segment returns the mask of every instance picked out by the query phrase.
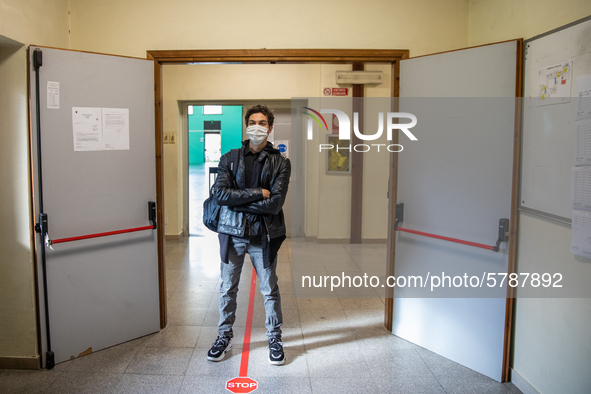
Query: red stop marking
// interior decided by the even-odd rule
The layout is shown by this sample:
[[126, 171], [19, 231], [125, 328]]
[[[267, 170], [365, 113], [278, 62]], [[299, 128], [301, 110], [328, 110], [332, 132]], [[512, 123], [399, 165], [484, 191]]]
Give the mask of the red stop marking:
[[226, 383], [226, 388], [233, 393], [250, 393], [258, 388], [258, 383], [254, 380], [250, 378], [246, 377], [239, 377], [231, 380]]

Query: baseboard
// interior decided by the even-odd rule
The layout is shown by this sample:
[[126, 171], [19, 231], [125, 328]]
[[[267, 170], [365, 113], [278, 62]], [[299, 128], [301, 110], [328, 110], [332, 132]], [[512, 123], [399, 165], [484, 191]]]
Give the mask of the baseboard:
[[363, 244], [387, 244], [387, 239], [385, 238], [363, 238], [362, 241]]
[[[325, 238], [309, 237], [305, 237], [306, 242], [315, 242], [321, 244], [349, 244], [351, 239], [347, 238]], [[362, 238], [362, 244], [386, 244], [388, 239], [371, 238]]]
[[316, 243], [321, 244], [348, 244], [350, 243], [350, 239], [348, 238], [316, 238]]
[[39, 356], [34, 357], [0, 357], [0, 369], [18, 369], [37, 370], [41, 368], [40, 362], [41, 360]]
[[182, 239], [183, 235], [181, 234], [177, 235], [165, 235], [165, 240], [168, 241], [180, 241]]
[[511, 369], [511, 382], [524, 394], [541, 394], [532, 386], [518, 373], [513, 369]]

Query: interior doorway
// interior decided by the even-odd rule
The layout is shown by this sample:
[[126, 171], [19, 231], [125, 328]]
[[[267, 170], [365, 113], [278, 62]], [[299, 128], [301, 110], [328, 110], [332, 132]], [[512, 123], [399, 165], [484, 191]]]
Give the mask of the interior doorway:
[[[290, 141], [292, 153], [289, 157], [292, 163], [292, 173], [289, 190], [284, 205], [287, 237], [304, 237], [304, 217], [300, 215], [291, 216], [294, 203], [298, 205], [297, 210], [302, 213], [305, 198], [304, 175], [296, 173], [298, 168], [304, 168], [295, 164], [303, 160], [304, 139], [293, 140], [291, 132], [291, 100], [220, 100], [213, 103], [209, 101], [193, 101], [185, 104], [187, 108], [187, 121], [182, 123], [187, 124], [188, 162], [184, 168], [188, 170], [183, 175], [183, 192], [188, 202], [184, 209], [183, 228], [188, 228], [188, 236], [206, 236], [214, 234], [203, 225], [202, 220], [203, 213], [202, 208], [203, 202], [209, 195], [209, 191], [215, 180], [215, 173], [219, 160], [216, 151], [219, 137], [221, 146], [220, 156], [232, 149], [240, 147], [243, 141], [247, 138], [244, 131], [244, 117], [249, 107], [258, 104], [266, 105], [275, 115], [274, 129], [267, 140], [274, 144], [275, 140]], [[203, 112], [203, 108], [214, 105], [222, 109], [222, 114], [235, 113], [231, 125], [228, 118], [221, 119], [221, 123], [212, 123], [209, 118], [205, 120], [197, 116]], [[198, 131], [197, 126], [203, 129]]]
[[206, 102], [201, 105], [187, 105], [187, 112], [188, 168], [187, 175], [188, 179], [187, 186], [189, 206], [188, 225], [188, 236], [205, 236], [213, 234], [202, 224], [202, 209], [203, 201], [209, 196], [209, 192], [217, 174], [217, 167], [221, 156], [230, 150], [241, 146], [242, 138], [242, 116], [243, 110], [242, 105], [212, 105]]
[[[160, 222], [164, 222], [164, 195], [163, 124], [164, 117], [163, 104], [164, 99], [163, 66], [177, 64], [189, 64], [213, 62], [248, 64], [268, 62], [272, 64], [283, 63], [291, 63], [306, 64], [311, 63], [332, 64], [387, 63], [391, 65], [392, 76], [389, 90], [391, 97], [398, 97], [399, 85], [399, 60], [408, 58], [409, 50], [341, 49], [261, 49], [259, 50], [169, 50], [163, 51], [153, 50], [147, 51], [147, 59], [154, 60], [156, 121], [155, 139], [161, 143], [156, 145], [156, 176], [158, 184], [158, 196], [157, 217]], [[165, 232], [161, 226], [159, 232], [159, 282], [161, 301], [161, 327], [166, 327], [167, 321], [165, 242]], [[178, 199], [183, 207], [182, 219], [183, 233], [187, 230], [189, 213], [188, 194], [188, 177], [182, 177], [182, 196]], [[396, 200], [396, 173], [397, 163], [393, 159], [389, 166], [389, 195], [391, 199]], [[387, 292], [385, 300], [385, 308], [384, 325], [389, 331], [392, 327], [392, 312], [393, 300], [391, 292]], [[394, 274], [394, 233], [388, 230], [388, 274]], [[390, 206], [388, 215], [389, 229], [395, 218], [395, 211]], [[187, 168], [186, 152], [180, 152], [183, 156], [180, 163], [183, 168]]]

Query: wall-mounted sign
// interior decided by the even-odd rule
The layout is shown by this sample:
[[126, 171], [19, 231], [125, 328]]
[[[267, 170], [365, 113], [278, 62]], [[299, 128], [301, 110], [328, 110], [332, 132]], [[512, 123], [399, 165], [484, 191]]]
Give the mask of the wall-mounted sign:
[[126, 150], [130, 150], [129, 109], [125, 108], [72, 107], [72, 117], [73, 133], [74, 151]]
[[323, 92], [325, 96], [348, 96], [348, 88], [325, 88], [324, 87]]
[[55, 82], [47, 81], [47, 109], [60, 109], [60, 86], [59, 82]]
[[289, 158], [289, 140], [275, 140], [274, 146], [280, 151], [283, 156]]

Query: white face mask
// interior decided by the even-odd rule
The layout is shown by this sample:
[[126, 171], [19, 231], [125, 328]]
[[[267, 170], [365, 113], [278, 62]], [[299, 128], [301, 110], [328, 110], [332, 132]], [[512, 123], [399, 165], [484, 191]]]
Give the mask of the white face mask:
[[268, 128], [258, 125], [247, 126], [246, 131], [247, 135], [252, 143], [255, 145], [259, 145], [264, 141], [268, 134], [267, 135]]

